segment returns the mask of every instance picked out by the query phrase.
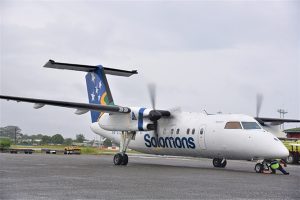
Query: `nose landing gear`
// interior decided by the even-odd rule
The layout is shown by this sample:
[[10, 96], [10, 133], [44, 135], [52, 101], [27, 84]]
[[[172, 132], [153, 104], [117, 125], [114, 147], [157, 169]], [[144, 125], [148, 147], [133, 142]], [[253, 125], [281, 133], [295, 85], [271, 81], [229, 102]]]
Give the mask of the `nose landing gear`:
[[264, 165], [262, 163], [258, 163], [256, 164], [254, 170], [255, 168], [256, 173], [262, 173], [264, 169]]
[[131, 140], [134, 139], [135, 133], [136, 132], [128, 132], [124, 131], [121, 133], [120, 148], [120, 153], [115, 154], [114, 158], [113, 159], [113, 163], [116, 165], [127, 165], [129, 160], [128, 157], [128, 155], [126, 153], [127, 148]]
[[265, 169], [266, 170], [268, 171], [270, 170], [271, 162], [270, 160], [263, 160], [263, 161], [256, 164], [254, 169], [256, 173], [263, 173]]
[[214, 158], [213, 161], [213, 166], [219, 168], [226, 168], [224, 167], [228, 164], [227, 163], [226, 159], [222, 158], [224, 159], [218, 158]]

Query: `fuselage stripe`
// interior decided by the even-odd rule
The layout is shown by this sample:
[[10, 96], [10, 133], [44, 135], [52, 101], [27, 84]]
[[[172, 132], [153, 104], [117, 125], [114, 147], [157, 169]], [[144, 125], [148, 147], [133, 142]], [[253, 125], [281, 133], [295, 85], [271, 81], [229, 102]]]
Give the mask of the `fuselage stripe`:
[[143, 131], [143, 113], [146, 108], [141, 108], [139, 109], [138, 120], [138, 129], [141, 131]]

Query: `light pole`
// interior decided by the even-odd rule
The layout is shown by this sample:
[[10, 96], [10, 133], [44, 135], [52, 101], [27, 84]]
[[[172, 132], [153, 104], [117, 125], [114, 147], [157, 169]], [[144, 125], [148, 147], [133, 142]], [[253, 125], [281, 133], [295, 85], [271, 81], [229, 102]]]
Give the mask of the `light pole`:
[[[278, 109], [277, 112], [279, 112], [280, 116], [280, 118], [284, 119], [284, 115], [288, 113], [286, 110], [282, 109]], [[279, 126], [283, 129], [281, 130], [284, 130], [284, 123], [281, 125]]]

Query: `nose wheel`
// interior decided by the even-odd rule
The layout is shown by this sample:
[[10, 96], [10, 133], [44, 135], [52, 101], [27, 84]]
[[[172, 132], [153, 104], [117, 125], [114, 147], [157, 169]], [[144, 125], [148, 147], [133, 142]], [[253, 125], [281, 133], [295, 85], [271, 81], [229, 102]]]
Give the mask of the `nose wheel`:
[[256, 164], [254, 168], [255, 172], [258, 173], [263, 173], [265, 169], [266, 170], [268, 171], [270, 170], [270, 166], [271, 166], [270, 160], [263, 160], [263, 161]]
[[213, 161], [213, 166], [217, 168], [225, 168], [227, 164], [227, 163], [226, 159], [216, 158], [214, 158]]
[[264, 167], [262, 163], [258, 163], [256, 164], [254, 170], [255, 168], [256, 173], [262, 173], [264, 169]]

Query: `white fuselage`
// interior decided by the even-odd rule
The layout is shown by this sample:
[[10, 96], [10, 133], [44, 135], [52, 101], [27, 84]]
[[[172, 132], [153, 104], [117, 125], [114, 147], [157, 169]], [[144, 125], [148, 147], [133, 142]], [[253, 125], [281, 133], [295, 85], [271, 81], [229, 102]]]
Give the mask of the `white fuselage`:
[[[172, 118], [163, 118], [159, 120], [158, 129], [158, 137], [155, 137], [154, 131], [136, 131], [135, 137], [130, 141], [129, 148], [144, 153], [164, 155], [185, 156], [213, 158], [221, 158], [241, 160], [281, 158], [287, 157], [289, 152], [279, 139], [271, 133], [263, 129], [225, 129], [226, 123], [231, 121], [238, 122], [256, 122], [254, 118], [249, 116], [236, 114], [227, 114], [209, 115], [198, 113], [177, 112]], [[91, 124], [91, 129], [97, 134], [109, 139], [118, 144], [120, 143], [120, 131], [107, 131], [101, 128], [98, 122]]]

